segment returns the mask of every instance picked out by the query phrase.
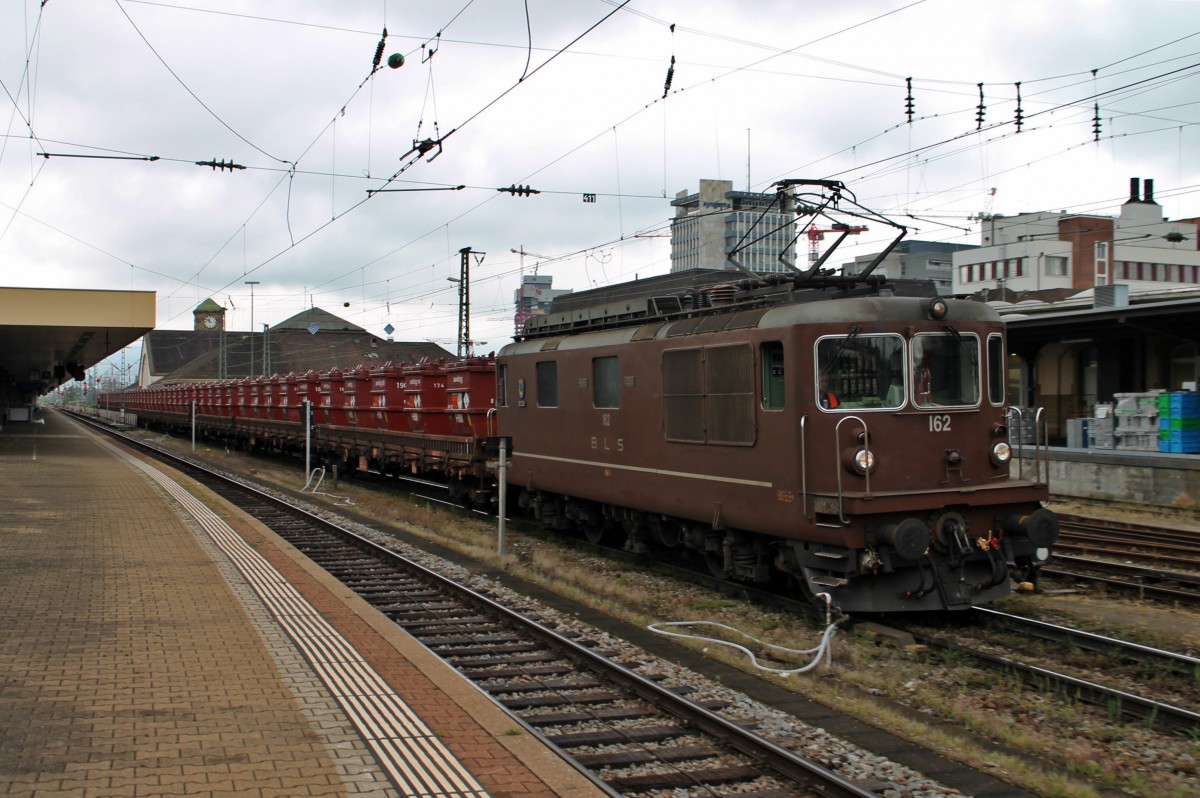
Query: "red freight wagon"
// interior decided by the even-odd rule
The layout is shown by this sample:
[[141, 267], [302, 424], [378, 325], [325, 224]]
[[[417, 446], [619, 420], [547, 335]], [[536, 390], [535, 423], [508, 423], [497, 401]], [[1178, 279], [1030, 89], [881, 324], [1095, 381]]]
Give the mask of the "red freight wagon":
[[211, 416], [216, 415], [217, 409], [217, 398], [214, 383], [202, 383], [197, 386], [198, 393], [197, 400], [197, 413], [201, 415]]
[[216, 386], [217, 396], [218, 396], [216, 414], [224, 418], [232, 418], [238, 415], [234, 402], [235, 391], [234, 390], [235, 383], [227, 380], [218, 382]]
[[318, 392], [321, 378], [319, 374], [310, 370], [301, 375], [289, 374], [288, 379], [289, 403], [287, 410], [287, 419], [293, 422], [300, 423], [303, 419], [305, 401], [310, 401], [314, 403], [313, 412], [313, 420], [317, 418], [316, 404], [320, 398]]
[[404, 390], [405, 382], [403, 366], [389, 362], [371, 372], [371, 403], [378, 428], [404, 432], [410, 431], [407, 414], [404, 405], [405, 394]]
[[286, 396], [285, 391], [286, 387], [285, 378], [279, 375], [273, 375], [266, 381], [266, 389], [267, 397], [264, 407], [266, 414], [266, 418], [279, 421], [286, 420]]
[[336, 368], [320, 376], [320, 381], [317, 387], [319, 415], [320, 423], [329, 424], [335, 424], [335, 411], [340, 414], [341, 410], [344, 387], [341, 370]]
[[484, 437], [488, 435], [488, 414], [495, 406], [496, 381], [494, 359], [489, 357], [474, 357], [446, 365], [447, 413], [451, 434], [475, 437]]
[[364, 367], [360, 366], [354, 369], [346, 371], [343, 376], [344, 388], [344, 401], [343, 405], [346, 425], [364, 428], [372, 428], [376, 426], [374, 414], [371, 410], [371, 380], [369, 370]]
[[407, 413], [411, 430], [420, 433], [438, 435], [450, 435], [449, 422], [446, 410], [446, 379], [444, 363], [439, 361], [435, 363], [423, 363], [404, 368], [405, 382], [405, 409]]

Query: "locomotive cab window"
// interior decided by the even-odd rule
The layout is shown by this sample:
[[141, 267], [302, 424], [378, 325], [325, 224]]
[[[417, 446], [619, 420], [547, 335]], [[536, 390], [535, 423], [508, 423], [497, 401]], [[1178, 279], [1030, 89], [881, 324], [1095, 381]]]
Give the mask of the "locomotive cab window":
[[1006, 364], [1002, 335], [992, 333], [987, 340], [988, 380], [988, 393], [989, 401], [994, 405], [1003, 405], [1005, 400]]
[[905, 405], [906, 389], [906, 378], [904, 366], [904, 341], [898, 334], [866, 335], [851, 334], [847, 336], [833, 336], [820, 339], [816, 347], [815, 401], [818, 406], [829, 411], [856, 411], [862, 409], [896, 409]]
[[594, 358], [592, 362], [593, 369], [593, 403], [596, 408], [605, 408], [618, 409], [620, 405], [620, 381], [619, 362], [616, 356]]
[[912, 339], [911, 361], [914, 403], [920, 408], [977, 406], [980, 401], [980, 343], [975, 335], [963, 335], [955, 333], [921, 334]]
[[558, 407], [557, 361], [547, 361], [536, 363], [536, 403], [538, 407]]
[[508, 407], [507, 386], [507, 374], [508, 366], [505, 364], [499, 364], [496, 369], [497, 383], [497, 405], [501, 407]]

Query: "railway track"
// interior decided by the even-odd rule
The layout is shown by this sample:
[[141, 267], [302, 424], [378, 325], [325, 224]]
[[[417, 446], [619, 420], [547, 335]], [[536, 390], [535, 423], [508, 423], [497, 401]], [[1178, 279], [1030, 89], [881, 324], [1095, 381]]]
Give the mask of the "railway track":
[[[991, 650], [985, 646], [966, 643], [959, 632], [932, 632], [893, 619], [890, 623], [900, 632], [910, 635], [913, 642], [959, 659], [966, 657], [983, 668], [1018, 675], [1027, 687], [1049, 694], [1063, 696], [1102, 708], [1116, 720], [1135, 723], [1169, 733], [1200, 734], [1200, 712], [1197, 707], [1177, 705], [1091, 678], [1086, 678]], [[1106, 658], [1139, 663], [1156, 673], [1174, 674], [1179, 693], [1194, 696], [1200, 667], [1200, 658], [1155, 648], [986, 608], [977, 608], [969, 614], [955, 619], [955, 630], [986, 623], [1005, 626], [1009, 638], [1020, 640], [1035, 638], [1059, 644], [1058, 658], [1067, 658], [1073, 649], [1085, 649]], [[715, 579], [702, 573], [660, 562], [659, 567], [676, 578], [698, 583], [730, 595], [797, 614], [816, 617], [812, 605], [736, 583]], [[639, 561], [616, 549], [605, 549], [605, 555], [625, 559], [632, 563]], [[857, 621], [852, 619], [844, 625], [853, 629]]]
[[[1200, 734], [1200, 710], [1180, 705], [1024, 661], [1008, 653], [999, 653], [977, 644], [965, 644], [955, 637], [910, 630], [917, 642], [957, 655], [965, 654], [992, 669], [1017, 675], [1030, 687], [1105, 708], [1114, 719], [1126, 722], [1132, 721], [1164, 732], [1191, 735]], [[1066, 658], [1070, 649], [1086, 649], [1103, 661], [1114, 662], [1119, 660], [1136, 663], [1147, 669], [1157, 671], [1159, 680], [1171, 682], [1174, 693], [1196, 698], [1196, 680], [1200, 670], [1200, 658], [1155, 648], [986, 608], [975, 608], [971, 613], [991, 624], [1002, 625], [1009, 633], [1009, 637], [1038, 639], [1059, 644], [1059, 658]]]
[[1042, 568], [1043, 575], [1055, 578], [1078, 580], [1102, 585], [1110, 589], [1135, 593], [1140, 597], [1195, 606], [1200, 604], [1200, 531], [1103, 520], [1069, 515], [1061, 518], [1062, 530], [1052, 561]]
[[734, 793], [753, 798], [868, 798], [877, 794], [753, 732], [754, 718], [721, 715], [726, 706], [707, 699], [691, 684], [662, 684], [614, 661], [621, 651], [598, 650], [586, 640], [576, 640], [351, 531], [249, 486], [126, 436], [119, 436], [125, 443], [181, 469], [283, 537], [448, 662], [615, 794], [634, 795], [674, 789], [717, 796]]

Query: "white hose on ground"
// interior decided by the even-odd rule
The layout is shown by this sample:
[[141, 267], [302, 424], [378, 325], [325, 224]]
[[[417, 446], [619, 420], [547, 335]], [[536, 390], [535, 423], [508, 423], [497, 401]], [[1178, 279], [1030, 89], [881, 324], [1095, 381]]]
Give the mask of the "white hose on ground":
[[[720, 623], [708, 621], [676, 621], [650, 624], [647, 628], [651, 631], [662, 635], [697, 640], [730, 647], [743, 652], [749, 657], [754, 667], [768, 672], [786, 675], [806, 672], [818, 666], [830, 652], [832, 639], [837, 629], [837, 625], [832, 623], [827, 626], [818, 645], [812, 649], [796, 650], [759, 640], [735, 628]], [[807, 665], [792, 669], [775, 668], [760, 663], [757, 656], [749, 648], [730, 641], [698, 634], [683, 633], [670, 630], [664, 627], [704, 627], [714, 627], [735, 633], [771, 651], [800, 656], [815, 654], [813, 660]]]

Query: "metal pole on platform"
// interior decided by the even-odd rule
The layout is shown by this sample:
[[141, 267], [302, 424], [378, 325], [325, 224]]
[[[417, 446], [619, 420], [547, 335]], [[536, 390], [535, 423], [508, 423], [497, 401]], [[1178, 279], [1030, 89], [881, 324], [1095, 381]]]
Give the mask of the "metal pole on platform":
[[306, 480], [311, 474], [311, 431], [312, 425], [311, 421], [312, 413], [312, 401], [307, 399], [304, 401], [305, 413], [305, 470]]
[[191, 403], [191, 448], [194, 453], [196, 446], [196, 426], [197, 404], [194, 399]]
[[498, 511], [499, 517], [498, 523], [499, 553], [502, 557], [505, 553], [506, 543], [505, 535], [506, 531], [505, 527], [506, 519], [506, 485], [507, 453], [506, 438], [502, 436], [499, 441], [498, 485], [499, 497]]

